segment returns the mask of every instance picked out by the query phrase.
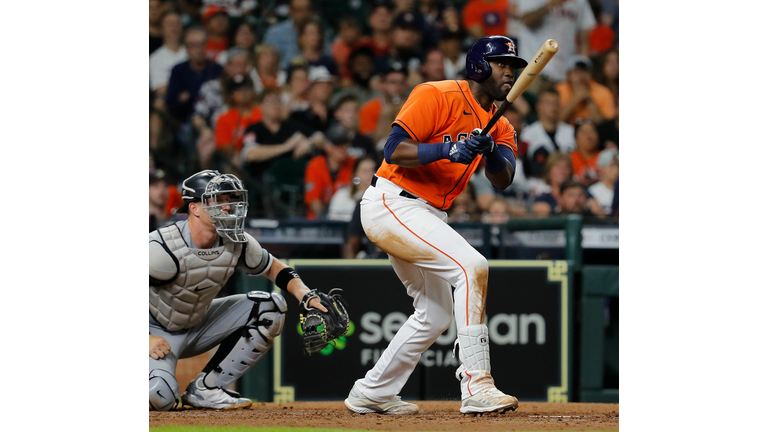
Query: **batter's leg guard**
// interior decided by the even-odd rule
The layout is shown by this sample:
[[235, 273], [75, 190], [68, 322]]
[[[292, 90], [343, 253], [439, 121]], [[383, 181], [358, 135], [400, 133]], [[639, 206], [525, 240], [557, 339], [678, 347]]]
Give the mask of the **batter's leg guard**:
[[170, 410], [176, 406], [180, 393], [180, 389], [174, 375], [162, 369], [153, 369], [149, 375], [149, 400], [150, 410], [165, 411]]
[[265, 354], [271, 349], [275, 337], [282, 332], [287, 304], [284, 298], [278, 293], [274, 292], [252, 291], [246, 296], [254, 303], [247, 325], [223, 341], [216, 354], [211, 360], [203, 371], [206, 375], [203, 381], [206, 387], [226, 388], [239, 378]]
[[491, 375], [488, 327], [484, 324], [478, 324], [464, 327], [458, 331], [459, 356], [462, 363], [456, 373], [457, 378], [461, 380], [462, 404], [460, 411], [466, 414], [510, 410], [514, 411], [518, 405], [517, 398], [505, 394], [497, 389]]

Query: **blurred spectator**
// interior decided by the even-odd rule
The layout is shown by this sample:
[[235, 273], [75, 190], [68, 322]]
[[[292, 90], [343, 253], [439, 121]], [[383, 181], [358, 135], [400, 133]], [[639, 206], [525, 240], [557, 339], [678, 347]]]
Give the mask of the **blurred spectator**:
[[488, 211], [493, 201], [497, 199], [497, 195], [493, 186], [485, 175], [484, 167], [484, 163], [480, 163], [483, 167], [478, 166], [478, 168], [470, 178], [470, 182], [473, 188], [476, 204], [478, 205], [480, 212]]
[[501, 225], [506, 224], [509, 220], [510, 216], [508, 212], [508, 206], [505, 200], [498, 198], [493, 201], [490, 206], [487, 212], [483, 214], [481, 221], [486, 224], [494, 224]]
[[325, 55], [323, 50], [325, 45], [322, 25], [320, 21], [316, 19], [312, 19], [303, 24], [299, 29], [298, 38], [298, 44], [300, 52], [300, 57], [311, 67], [320, 66], [325, 67], [333, 76], [338, 76], [338, 68], [335, 60], [329, 55]]
[[[361, 134], [369, 135], [379, 148], [379, 142], [388, 138], [392, 122], [407, 98], [407, 89], [406, 82], [407, 72], [402, 64], [396, 62], [391, 64], [382, 76], [380, 86], [381, 96], [370, 101], [363, 105], [360, 111], [360, 118], [359, 129]], [[383, 142], [380, 147], [383, 148]]]
[[518, 0], [517, 12], [523, 25], [520, 31], [519, 49], [518, 54], [525, 59], [531, 59], [547, 39], [555, 39], [559, 45], [558, 53], [548, 64], [534, 82], [531, 89], [534, 94], [553, 83], [561, 82], [566, 79], [567, 61], [575, 54], [588, 55], [588, 33], [597, 23], [587, 0]]
[[387, 1], [376, 1], [371, 4], [368, 14], [368, 24], [371, 30], [371, 36], [363, 39], [360, 45], [367, 45], [372, 49], [375, 56], [384, 56], [389, 53], [391, 46], [391, 40], [392, 22], [394, 17], [391, 4]]
[[376, 153], [374, 144], [370, 137], [362, 135], [358, 132], [359, 114], [359, 104], [356, 96], [349, 94], [342, 97], [336, 101], [333, 111], [333, 121], [329, 127], [329, 131], [336, 127], [341, 127], [353, 133], [353, 137], [349, 153], [352, 157], [359, 158], [366, 155], [374, 157]]
[[[246, 75], [236, 75], [229, 79], [225, 86], [225, 90], [231, 101], [230, 109], [221, 115], [216, 122], [215, 135], [216, 149], [225, 160], [231, 160], [234, 166], [240, 166], [240, 154], [243, 147], [243, 138], [245, 130], [250, 126], [261, 121], [262, 115], [261, 109], [256, 103], [252, 80]], [[201, 160], [207, 160], [201, 153]], [[209, 165], [203, 163], [204, 168]]]
[[369, 46], [362, 46], [353, 50], [350, 54], [348, 61], [348, 69], [350, 73], [352, 85], [347, 89], [349, 93], [357, 95], [359, 103], [365, 103], [369, 101], [375, 96], [375, 92], [371, 87], [371, 82], [375, 72], [374, 57], [374, 52]]
[[276, 89], [265, 89], [261, 103], [262, 118], [260, 122], [249, 126], [245, 131], [243, 138], [243, 149], [241, 153], [241, 159], [248, 173], [256, 179], [260, 179], [264, 171], [268, 168], [272, 161], [278, 158], [289, 158], [298, 159], [307, 155], [313, 147], [307, 138], [296, 130], [295, 126], [287, 120], [283, 120], [283, 111], [280, 91]]
[[444, 0], [420, 0], [418, 8], [424, 18], [425, 26], [422, 36], [423, 41], [422, 45], [425, 50], [433, 49], [438, 47], [442, 33], [446, 31], [451, 31], [456, 32], [461, 29], [461, 25], [459, 17], [459, 13], [452, 1]]
[[420, 69], [423, 82], [434, 81], [446, 80], [445, 68], [443, 56], [441, 51], [437, 49], [433, 49], [427, 53], [423, 64]]
[[560, 186], [567, 181], [571, 180], [573, 176], [573, 170], [569, 155], [562, 153], [556, 152], [551, 154], [548, 158], [544, 168], [543, 179], [545, 183], [545, 187], [541, 187], [535, 194], [536, 196], [533, 207], [533, 212], [535, 216], [540, 217], [548, 216], [555, 213], [560, 199]]
[[559, 94], [556, 90], [548, 89], [539, 93], [536, 108], [539, 120], [526, 127], [519, 137], [522, 142], [526, 143], [527, 149], [525, 156], [525, 173], [527, 178], [541, 178], [543, 174], [543, 168], [550, 154], [557, 152], [568, 153], [576, 148], [574, 134], [574, 128], [570, 125], [559, 120], [560, 98]]
[[165, 175], [162, 170], [158, 170], [149, 174], [149, 223], [150, 232], [163, 224], [167, 218], [165, 211], [165, 206], [168, 199], [168, 186], [166, 182]]
[[171, 3], [157, 0], [149, 0], [149, 55], [162, 46], [164, 42], [164, 38], [162, 24], [163, 17], [165, 13], [171, 10], [172, 5]]
[[615, 118], [611, 120], [607, 120], [597, 126], [600, 142], [599, 148], [602, 149], [610, 148], [618, 150], [619, 148], [619, 101], [617, 97], [615, 104]]
[[611, 49], [602, 56], [602, 61], [598, 69], [595, 74], [595, 81], [609, 89], [615, 98], [618, 98], [619, 94], [619, 54], [618, 49]]
[[585, 186], [577, 181], [573, 180], [569, 180], [562, 184], [560, 190], [559, 206], [555, 214], [560, 215], [579, 214], [585, 216], [595, 216], [591, 210], [590, 205], [594, 200], [588, 197], [586, 191]]
[[569, 59], [567, 81], [556, 84], [556, 89], [560, 94], [561, 102], [560, 119], [572, 125], [577, 118], [589, 117], [597, 123], [614, 118], [614, 97], [610, 90], [592, 79], [592, 63], [587, 56], [575, 56]]
[[576, 149], [570, 153], [574, 174], [577, 180], [588, 186], [596, 182], [599, 177], [597, 171], [597, 161], [599, 153], [598, 144], [598, 136], [596, 127], [589, 118], [584, 119], [577, 119], [575, 129], [575, 135]]
[[311, 220], [324, 217], [331, 199], [338, 190], [348, 184], [353, 177], [355, 158], [348, 154], [348, 149], [353, 135], [347, 131], [343, 133], [336, 134], [329, 136], [324, 146], [324, 154], [319, 155], [310, 160], [305, 172], [305, 203], [307, 211], [307, 218]]
[[181, 41], [183, 29], [181, 25], [179, 15], [173, 12], [166, 14], [162, 20], [163, 45], [149, 56], [149, 77], [151, 90], [155, 91], [158, 96], [163, 97], [166, 91], [172, 68], [178, 64], [187, 60], [187, 54], [186, 49], [182, 46]]
[[415, 15], [411, 12], [406, 12], [397, 16], [394, 20], [392, 26], [392, 44], [389, 53], [385, 56], [379, 56], [376, 60], [376, 69], [378, 73], [384, 73], [392, 63], [400, 63], [405, 66], [405, 70], [408, 77], [407, 82], [409, 87], [413, 87], [421, 83], [421, 77], [419, 73], [419, 69], [421, 65], [422, 53], [420, 46], [421, 38]]
[[298, 36], [300, 28], [314, 16], [311, 0], [291, 0], [289, 11], [289, 19], [280, 23], [271, 26], [267, 31], [264, 37], [264, 42], [276, 48], [281, 53], [281, 69], [287, 69], [292, 59], [297, 56], [301, 55], [298, 45]]
[[163, 170], [152, 170], [149, 176], [149, 206], [150, 232], [162, 226], [168, 220], [183, 203], [180, 193], [176, 187], [172, 185]]
[[209, 60], [218, 61], [219, 54], [225, 51], [229, 45], [229, 28], [230, 22], [228, 13], [224, 7], [216, 5], [208, 5], [202, 15], [202, 22], [208, 32], [209, 37], [206, 46], [206, 56]]
[[202, 3], [203, 0], [176, 0], [176, 5], [183, 17], [183, 21], [186, 23], [193, 21], [200, 22], [201, 17]]
[[614, 186], [613, 195], [613, 199], [611, 207], [611, 216], [618, 219], [619, 215], [619, 179], [617, 178]]
[[615, 37], [614, 31], [611, 27], [611, 19], [605, 20], [602, 11], [602, 7], [599, 0], [589, 0], [590, 5], [597, 22], [596, 26], [590, 31], [588, 36], [589, 40], [589, 51], [588, 55], [591, 57], [596, 57], [604, 53], [613, 46]]
[[[612, 209], [614, 190], [615, 184], [619, 176], [619, 171], [618, 152], [613, 149], [607, 149], [602, 151], [599, 155], [597, 164], [600, 177], [600, 181], [587, 188], [589, 193], [601, 208], [603, 215], [612, 215]], [[601, 214], [595, 208], [592, 213]]]
[[233, 102], [229, 101], [225, 101], [224, 90], [226, 82], [231, 78], [238, 75], [247, 75], [248, 71], [248, 53], [242, 49], [236, 47], [227, 51], [227, 56], [228, 60], [224, 67], [223, 73], [218, 78], [207, 81], [201, 86], [195, 106], [195, 112], [193, 118], [193, 122], [200, 135], [207, 128], [212, 130], [215, 126], [220, 115], [227, 111], [228, 107]]
[[470, 183], [459, 196], [457, 196], [449, 210], [448, 221], [450, 223], [479, 222], [481, 218], [481, 212], [477, 204], [475, 196], [474, 189]]
[[307, 94], [308, 107], [304, 110], [295, 110], [291, 112], [290, 119], [303, 134], [309, 137], [318, 132], [322, 132], [327, 129], [329, 122], [329, 103], [333, 90], [334, 78], [325, 67], [321, 66], [310, 67], [309, 76], [310, 83]]
[[512, 39], [517, 43], [519, 40], [521, 29], [523, 25], [518, 14], [518, 6], [519, 0], [507, 0], [507, 9], [506, 13], [507, 19], [507, 23], [506, 30], [504, 34]]
[[185, 46], [189, 60], [177, 65], [172, 69], [166, 96], [166, 108], [179, 121], [183, 123], [188, 122], [193, 112], [200, 88], [206, 81], [218, 78], [223, 70], [223, 66], [205, 59], [205, 48], [207, 39], [206, 32], [200, 28], [193, 28], [188, 30], [185, 39]]
[[207, 7], [214, 6], [224, 9], [229, 16], [233, 18], [240, 18], [253, 12], [258, 4], [258, 0], [194, 0], [198, 3], [202, 3], [206, 5], [203, 9]]
[[465, 71], [466, 61], [466, 53], [462, 48], [462, 43], [464, 38], [462, 33], [458, 31], [444, 31], [441, 36], [439, 44], [439, 48], [443, 54], [444, 60], [444, 70], [447, 79], [463, 79]]
[[348, 69], [347, 64], [349, 56], [352, 50], [361, 42], [363, 38], [361, 24], [353, 17], [347, 16], [341, 18], [338, 23], [338, 35], [332, 45], [332, 56], [338, 66], [338, 74], [341, 79], [345, 81], [345, 86], [351, 85], [351, 76]]
[[286, 83], [287, 77], [287, 73], [280, 69], [280, 54], [274, 47], [265, 44], [255, 47], [255, 55], [254, 68], [251, 72], [251, 77], [254, 82], [256, 92], [260, 94], [267, 88], [277, 88], [281, 87]]
[[[248, 60], [252, 68], [256, 68], [256, 60], [254, 56], [256, 37], [254, 30], [248, 22], [241, 22], [237, 27], [234, 34], [234, 43], [232, 48], [240, 48], [246, 51], [249, 57]], [[223, 65], [227, 63], [229, 50], [220, 53], [217, 59], [219, 63]]]
[[344, 221], [348, 222], [352, 219], [354, 210], [358, 201], [361, 199], [364, 192], [369, 187], [376, 168], [376, 162], [371, 156], [364, 156], [355, 160], [353, 167], [353, 174], [348, 185], [339, 189], [333, 196], [328, 207], [328, 219]]
[[507, 11], [508, 7], [507, 0], [470, 0], [464, 7], [462, 15], [464, 28], [471, 35], [473, 39], [479, 39], [485, 36], [498, 35], [506, 35], [507, 19]]
[[285, 119], [289, 116], [291, 112], [304, 110], [308, 108], [307, 95], [310, 83], [309, 78], [309, 69], [303, 62], [290, 65], [287, 74], [287, 84], [284, 88], [282, 96], [282, 101]]

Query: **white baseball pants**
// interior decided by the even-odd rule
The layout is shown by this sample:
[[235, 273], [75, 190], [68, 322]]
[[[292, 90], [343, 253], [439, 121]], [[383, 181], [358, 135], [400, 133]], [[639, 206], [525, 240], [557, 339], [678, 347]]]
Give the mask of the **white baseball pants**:
[[[369, 187], [361, 200], [361, 221], [368, 238], [387, 253], [396, 273], [413, 299], [414, 312], [397, 333], [374, 367], [355, 385], [363, 395], [375, 402], [385, 402], [399, 393], [418, 363], [420, 357], [450, 325], [455, 314], [457, 329], [484, 323], [488, 272], [487, 260], [446, 223], [448, 215], [423, 201], [397, 195], [402, 189], [389, 181], [379, 178], [376, 187]], [[451, 291], [453, 285], [455, 304], [452, 300]], [[462, 389], [463, 394], [471, 391]]]

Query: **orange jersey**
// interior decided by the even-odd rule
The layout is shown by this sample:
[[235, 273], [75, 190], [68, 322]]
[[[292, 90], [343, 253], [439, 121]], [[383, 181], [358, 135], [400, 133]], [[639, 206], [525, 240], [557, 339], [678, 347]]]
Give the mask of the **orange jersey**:
[[234, 108], [227, 111], [218, 118], [215, 129], [215, 136], [216, 146], [218, 149], [229, 146], [235, 145], [235, 149], [238, 154], [243, 148], [243, 135], [246, 128], [251, 125], [260, 122], [262, 115], [260, 107], [256, 105], [249, 115], [243, 116], [239, 110]]
[[375, 132], [377, 128], [380, 114], [381, 114], [381, 98], [375, 98], [364, 104], [359, 111], [359, 125], [358, 127], [360, 134], [371, 134]]
[[[453, 142], [465, 139], [477, 128], [484, 128], [497, 109], [494, 105], [490, 112], [485, 111], [477, 102], [471, 92], [467, 81], [446, 80], [420, 84], [414, 88], [392, 125], [400, 125], [417, 143], [436, 143]], [[450, 208], [453, 201], [466, 187], [471, 177], [483, 157], [479, 154], [470, 165], [454, 163], [444, 159], [415, 168], [406, 168], [383, 161], [377, 175], [428, 201], [434, 207], [444, 210]], [[517, 155], [514, 129], [503, 115], [488, 133], [497, 144], [509, 147]]]
[[468, 29], [476, 25], [482, 26], [485, 30], [485, 36], [496, 35], [506, 35], [508, 0], [497, 0], [489, 2], [480, 0], [471, 0], [465, 5], [462, 15], [464, 28]]
[[307, 209], [307, 219], [314, 219], [317, 217], [312, 210], [310, 202], [319, 198], [324, 206], [328, 205], [336, 191], [341, 188], [348, 185], [354, 173], [353, 171], [355, 158], [350, 156], [339, 168], [334, 179], [332, 179], [327, 160], [326, 155], [318, 155], [310, 160], [305, 171], [305, 202]]

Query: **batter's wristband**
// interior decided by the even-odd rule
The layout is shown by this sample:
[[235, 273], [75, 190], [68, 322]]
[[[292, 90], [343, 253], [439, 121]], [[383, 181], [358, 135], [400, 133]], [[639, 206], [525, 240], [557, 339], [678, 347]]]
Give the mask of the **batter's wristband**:
[[290, 267], [286, 267], [279, 272], [275, 280], [275, 283], [280, 289], [287, 290], [288, 283], [293, 279], [300, 279], [300, 277], [294, 269]]
[[421, 165], [426, 165], [442, 159], [448, 159], [451, 145], [453, 143], [419, 143], [417, 150], [418, 160]]

